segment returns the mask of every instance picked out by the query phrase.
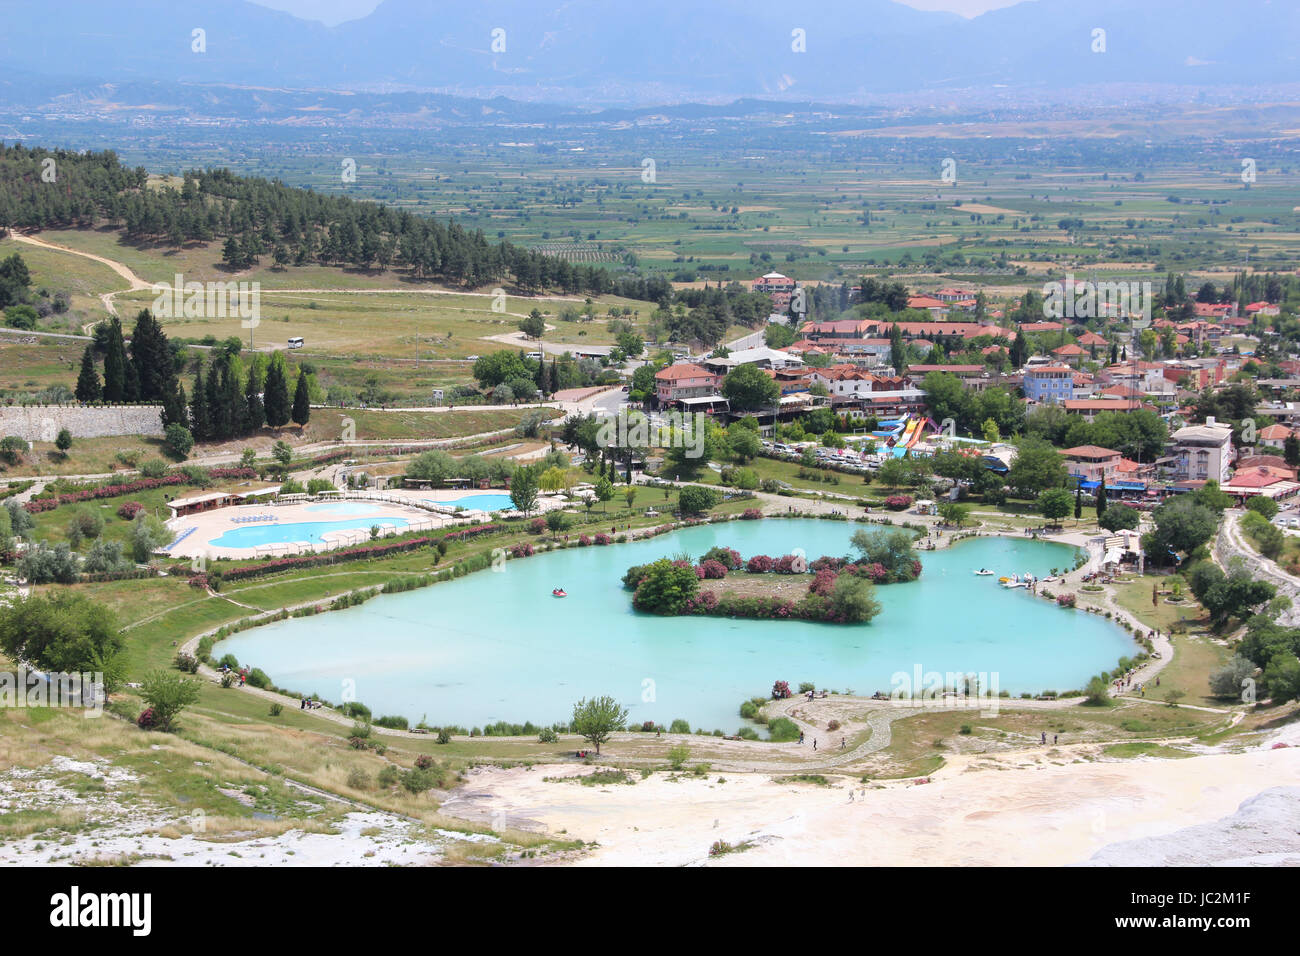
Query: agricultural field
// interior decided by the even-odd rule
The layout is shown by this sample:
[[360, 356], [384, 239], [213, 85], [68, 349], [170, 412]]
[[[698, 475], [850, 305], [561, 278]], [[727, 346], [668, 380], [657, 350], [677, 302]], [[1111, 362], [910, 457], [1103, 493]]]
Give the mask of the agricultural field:
[[[793, 157], [787, 153], [717, 160], [686, 144], [649, 144], [645, 148], [657, 162], [654, 183], [643, 182], [641, 165], [610, 149], [560, 161], [516, 153], [459, 158], [451, 169], [439, 156], [359, 159], [358, 180], [346, 190], [426, 214], [449, 215], [488, 234], [543, 251], [584, 257], [580, 261], [620, 261], [667, 274], [680, 283], [744, 281], [773, 268], [806, 282], [837, 282], [887, 270], [912, 284], [970, 282], [987, 286], [991, 298], [1009, 297], [1041, 281], [1039, 276], [1086, 268], [1117, 278], [1181, 271], [1219, 276], [1243, 268], [1295, 268], [1300, 227], [1294, 207], [1300, 172], [1285, 163], [1261, 161], [1254, 184], [1242, 183], [1240, 157], [1225, 146], [1221, 155], [1053, 162], [1057, 155], [1024, 164], [988, 158], [983, 145], [959, 141], [911, 142], [912, 152], [935, 157], [925, 166], [876, 158], [885, 146], [848, 133], [837, 136], [834, 149]], [[326, 176], [324, 160], [276, 157], [232, 163], [242, 173], [279, 176], [292, 185], [340, 191]], [[943, 161], [955, 163], [955, 182], [942, 179]], [[860, 162], [844, 162], [836, 153], [862, 153]]]

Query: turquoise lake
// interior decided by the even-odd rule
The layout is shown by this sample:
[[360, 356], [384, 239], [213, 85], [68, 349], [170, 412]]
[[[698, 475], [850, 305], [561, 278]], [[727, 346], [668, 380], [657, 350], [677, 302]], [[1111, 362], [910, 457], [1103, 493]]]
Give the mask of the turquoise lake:
[[[686, 719], [694, 726], [733, 732], [743, 723], [736, 712], [743, 699], [766, 695], [777, 679], [864, 694], [889, 690], [897, 672], [986, 673], [1011, 694], [1076, 688], [1137, 648], [1130, 635], [1100, 616], [1070, 610], [972, 573], [976, 568], [1040, 576], [1075, 563], [1072, 547], [1024, 539], [976, 538], [938, 552], [921, 552], [924, 571], [919, 581], [877, 588], [883, 610], [870, 625], [840, 625], [698, 617], [661, 618], [635, 613], [620, 580], [627, 566], [685, 552], [696, 559], [715, 543], [732, 547], [745, 557], [803, 552], [809, 557], [847, 554], [852, 533], [865, 525], [821, 520], [767, 519], [701, 526], [631, 544], [570, 549], [507, 562], [501, 572], [484, 571], [424, 589], [380, 597], [352, 609], [274, 623], [235, 635], [217, 646], [215, 654], [234, 653], [242, 664], [260, 667], [280, 686], [340, 701], [347, 683], [373, 712], [471, 727], [498, 721], [546, 723], [568, 719], [575, 700], [608, 693], [622, 701], [635, 721]], [[556, 586], [569, 591], [566, 599], [551, 597]]]

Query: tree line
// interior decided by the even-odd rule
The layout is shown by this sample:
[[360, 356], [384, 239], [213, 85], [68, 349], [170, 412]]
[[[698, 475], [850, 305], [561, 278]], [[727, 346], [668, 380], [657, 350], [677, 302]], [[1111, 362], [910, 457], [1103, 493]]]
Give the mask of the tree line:
[[138, 314], [128, 346], [120, 319], [116, 315], [96, 327], [96, 335], [84, 351], [74, 393], [79, 402], [162, 404], [161, 421], [173, 450], [186, 455], [194, 441], [218, 441], [241, 437], [267, 426], [280, 427], [291, 421], [303, 427], [310, 419], [311, 372], [300, 366], [294, 388], [290, 390], [287, 363], [281, 353], [255, 353], [246, 364], [235, 348], [213, 349], [206, 363], [201, 356], [194, 360], [192, 386], [188, 395], [181, 379], [189, 363], [186, 348], [171, 342], [152, 313], [147, 308]]
[[146, 190], [147, 173], [143, 168], [125, 169], [114, 152], [79, 152], [0, 145], [0, 179], [8, 186], [0, 196], [0, 231], [10, 228], [89, 227], [105, 222], [121, 226], [131, 240], [180, 246], [190, 242], [223, 242], [223, 261], [230, 269], [245, 269], [269, 256], [276, 266], [315, 264], [370, 269], [376, 267], [403, 267], [412, 278], [470, 287], [511, 277], [520, 290], [560, 289], [567, 293], [610, 294], [658, 301], [671, 294], [667, 280], [629, 276], [612, 277], [604, 268], [573, 263], [503, 241], [490, 242], [481, 230], [468, 230], [450, 219], [445, 223], [371, 202], [288, 187], [278, 181], [238, 176], [226, 169], [191, 170], [184, 174], [181, 186]]

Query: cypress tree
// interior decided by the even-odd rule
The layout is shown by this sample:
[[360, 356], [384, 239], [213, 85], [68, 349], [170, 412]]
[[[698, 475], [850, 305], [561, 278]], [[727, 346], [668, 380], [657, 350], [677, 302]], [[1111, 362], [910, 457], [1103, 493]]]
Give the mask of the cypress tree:
[[224, 404], [221, 377], [221, 362], [218, 358], [209, 367], [204, 387], [206, 396], [212, 440], [226, 440], [232, 436], [230, 409]]
[[227, 355], [223, 363], [221, 382], [223, 404], [229, 409], [231, 436], [237, 437], [247, 433], [247, 407], [243, 392], [244, 378], [242, 364], [237, 356]]
[[261, 395], [261, 385], [255, 367], [250, 367], [248, 372], [244, 395], [245, 409], [244, 423], [246, 431], [255, 431], [260, 429], [265, 425], [266, 417]]
[[1300, 464], [1300, 439], [1295, 434], [1291, 434], [1284, 440], [1284, 458], [1288, 466], [1294, 467]]
[[124, 400], [128, 402], [140, 402], [140, 383], [135, 364], [127, 357], [124, 345], [123, 353], [125, 377]]
[[192, 392], [191, 409], [191, 431], [197, 441], [205, 441], [212, 438], [212, 425], [210, 413], [207, 401], [207, 394], [204, 382], [204, 371], [202, 359], [197, 364]]
[[902, 374], [906, 363], [905, 352], [900, 326], [896, 323], [891, 326], [890, 337], [890, 364], [898, 375]]
[[283, 357], [277, 353], [269, 363], [264, 388], [264, 405], [267, 424], [273, 427], [281, 427], [289, 422], [291, 409]]
[[173, 365], [167, 338], [161, 326], [149, 310], [145, 309], [139, 313], [133, 331], [130, 348], [132, 360], [139, 383], [139, 400], [144, 401], [166, 400]]
[[104, 365], [103, 399], [107, 402], [121, 402], [126, 400], [127, 388], [126, 375], [127, 363], [120, 321], [117, 316], [112, 316], [109, 322], [106, 340], [106, 351]]
[[1097, 503], [1096, 505], [1097, 517], [1099, 521], [1103, 516], [1107, 506], [1107, 494], [1105, 480], [1103, 475], [1097, 494]]
[[189, 429], [189, 419], [185, 392], [178, 378], [172, 373], [164, 387], [163, 406], [161, 414], [162, 424], [165, 430], [170, 424], [178, 424]]
[[300, 368], [294, 394], [291, 414], [293, 422], [302, 427], [306, 425], [310, 418], [310, 398], [306, 372]]
[[93, 343], [88, 345], [83, 353], [80, 370], [75, 390], [75, 396], [79, 402], [87, 403], [99, 401], [102, 396], [103, 389], [96, 366]]
[[1080, 520], [1082, 516], [1081, 486], [1076, 486], [1076, 496], [1074, 510], [1074, 516], [1076, 521]]

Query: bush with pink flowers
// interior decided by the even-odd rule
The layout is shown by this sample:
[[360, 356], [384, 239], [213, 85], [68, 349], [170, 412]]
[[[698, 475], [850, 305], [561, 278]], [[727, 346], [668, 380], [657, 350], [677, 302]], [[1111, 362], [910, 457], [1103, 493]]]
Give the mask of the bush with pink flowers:
[[135, 501], [129, 501], [124, 503], [117, 509], [117, 513], [120, 518], [129, 521], [134, 519], [138, 513], [144, 510], [144, 505]]
[[885, 506], [891, 510], [898, 511], [903, 511], [912, 505], [914, 499], [909, 495], [890, 495], [884, 499]]
[[710, 559], [702, 562], [696, 568], [697, 576], [702, 579], [722, 579], [726, 577], [728, 568], [719, 561]]
[[746, 570], [751, 573], [767, 573], [772, 571], [775, 563], [771, 557], [764, 555], [755, 555], [749, 559], [746, 565]]

